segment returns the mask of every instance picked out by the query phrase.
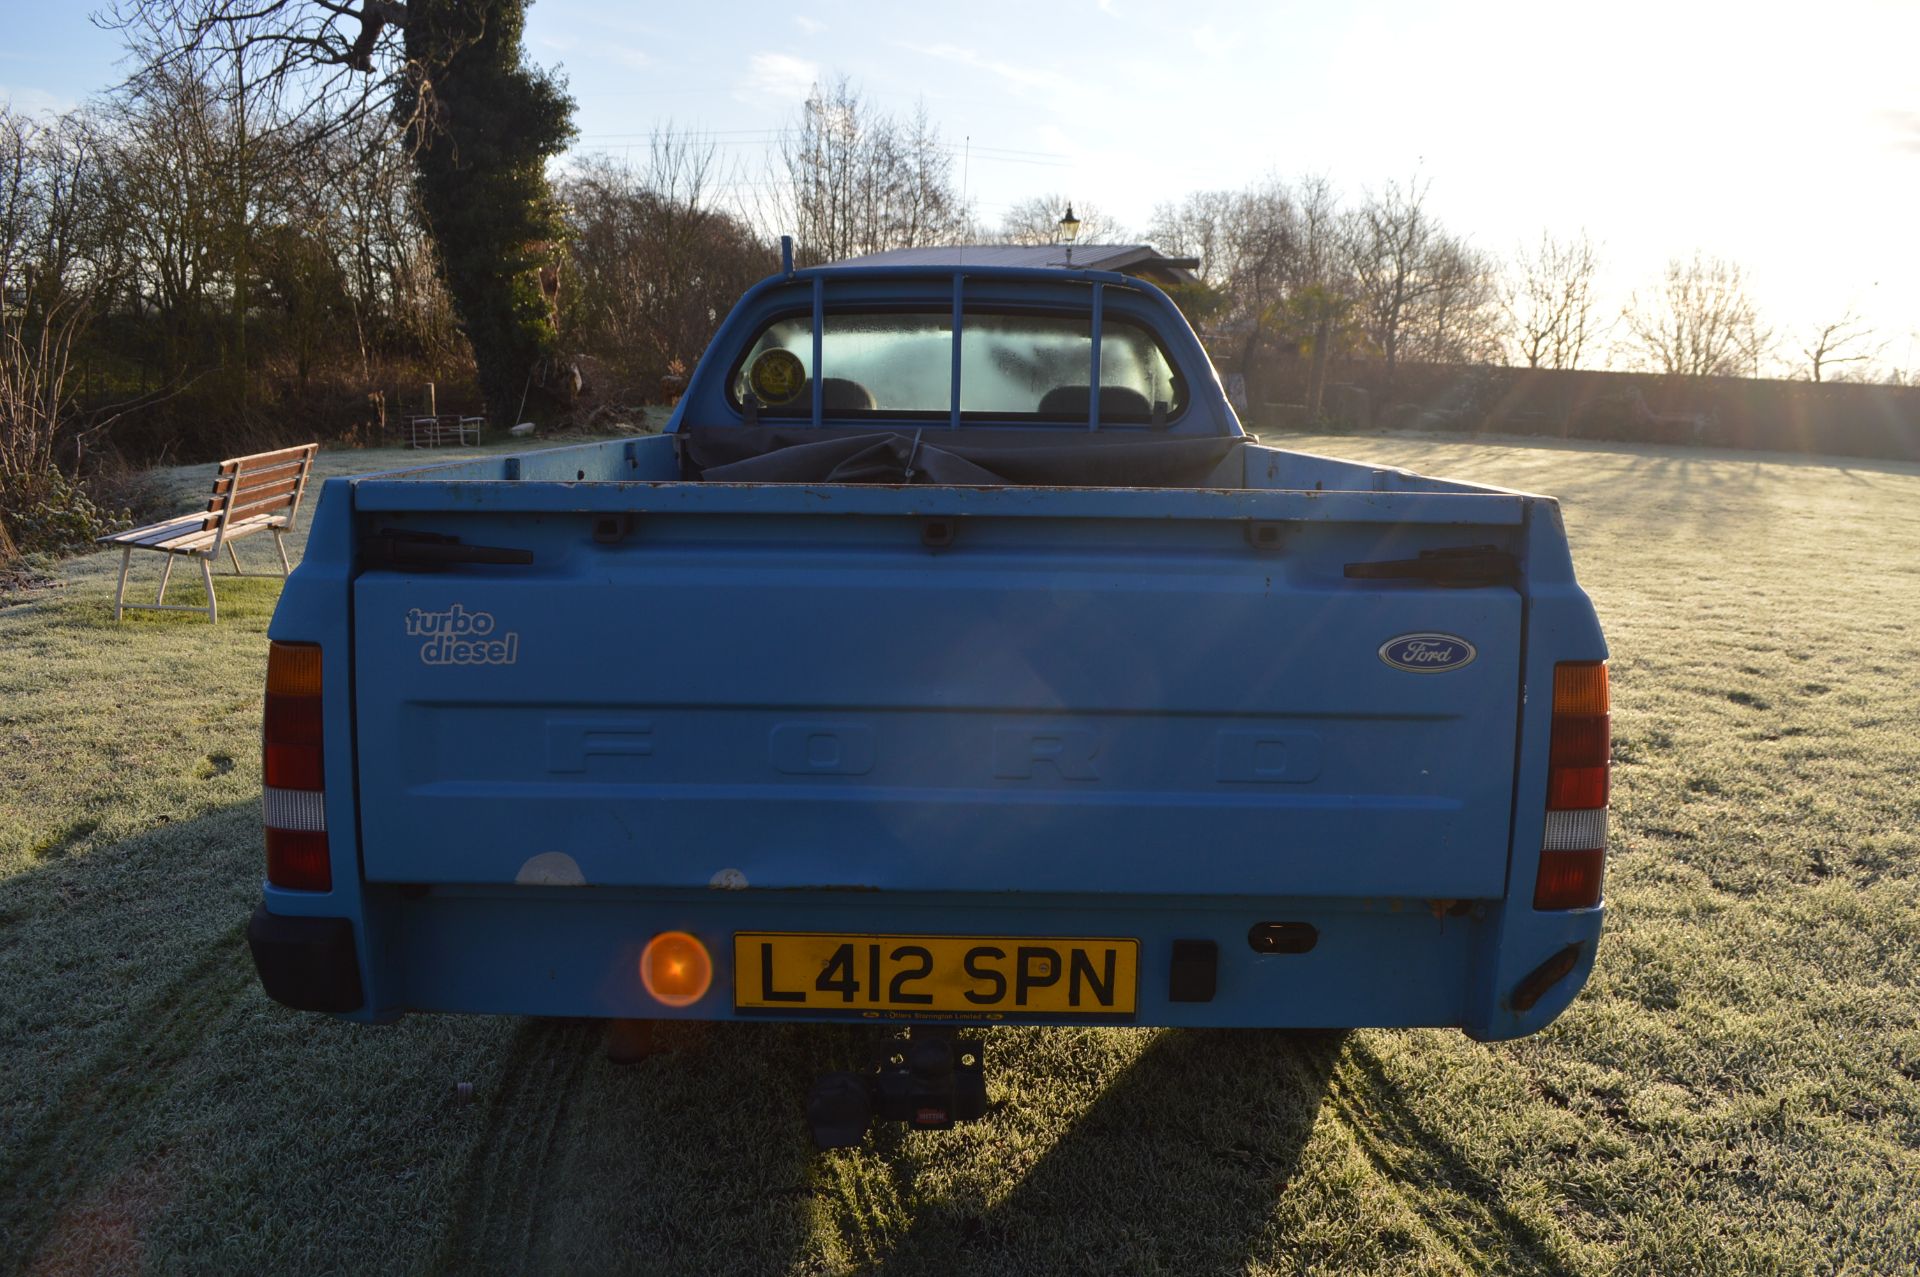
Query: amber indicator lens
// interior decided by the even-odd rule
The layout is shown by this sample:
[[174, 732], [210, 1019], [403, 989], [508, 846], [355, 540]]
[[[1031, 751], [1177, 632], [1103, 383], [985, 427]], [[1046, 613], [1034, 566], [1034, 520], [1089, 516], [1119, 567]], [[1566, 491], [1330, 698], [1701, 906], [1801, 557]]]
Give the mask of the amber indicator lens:
[[1606, 715], [1610, 710], [1608, 667], [1605, 662], [1562, 662], [1555, 667], [1554, 715]]
[[639, 961], [640, 976], [645, 990], [657, 1001], [669, 1007], [684, 1007], [695, 1003], [708, 992], [713, 980], [713, 965], [709, 952], [699, 939], [686, 932], [670, 931], [655, 936], [645, 947]]
[[319, 697], [321, 690], [321, 648], [317, 644], [274, 642], [270, 644], [266, 690], [270, 694]]

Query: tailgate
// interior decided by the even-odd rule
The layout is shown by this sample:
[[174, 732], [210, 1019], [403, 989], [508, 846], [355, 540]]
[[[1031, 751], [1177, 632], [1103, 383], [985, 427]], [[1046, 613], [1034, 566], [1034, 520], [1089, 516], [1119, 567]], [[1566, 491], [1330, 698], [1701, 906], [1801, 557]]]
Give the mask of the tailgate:
[[1512, 585], [1449, 589], [1421, 581], [1345, 579], [1343, 566], [1480, 543], [1518, 550], [1526, 499], [1515, 495], [802, 488], [798, 486], [362, 483], [356, 495], [358, 535], [399, 528], [533, 553], [531, 564], [363, 568], [354, 584], [355, 686], [363, 867], [382, 882], [1149, 894], [1499, 897], [1505, 888], [1524, 600]]

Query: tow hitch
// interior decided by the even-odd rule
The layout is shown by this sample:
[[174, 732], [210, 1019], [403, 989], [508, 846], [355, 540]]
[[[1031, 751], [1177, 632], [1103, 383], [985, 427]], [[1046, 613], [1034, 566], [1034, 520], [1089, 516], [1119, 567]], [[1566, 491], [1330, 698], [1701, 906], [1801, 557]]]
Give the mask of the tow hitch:
[[948, 1129], [958, 1121], [979, 1119], [986, 1110], [983, 1047], [979, 1038], [954, 1038], [952, 1030], [924, 1027], [908, 1031], [910, 1036], [888, 1038], [874, 1045], [872, 1066], [865, 1073], [835, 1072], [818, 1078], [807, 1097], [807, 1118], [815, 1145], [822, 1150], [857, 1146], [874, 1120], [903, 1121], [916, 1130]]

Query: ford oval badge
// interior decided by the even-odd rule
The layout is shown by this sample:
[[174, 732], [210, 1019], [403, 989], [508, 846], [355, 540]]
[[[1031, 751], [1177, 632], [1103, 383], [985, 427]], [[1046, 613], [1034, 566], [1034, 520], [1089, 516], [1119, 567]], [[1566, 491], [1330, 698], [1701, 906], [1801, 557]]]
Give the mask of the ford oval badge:
[[1416, 633], [1399, 636], [1382, 645], [1379, 650], [1380, 659], [1394, 668], [1414, 673], [1437, 673], [1457, 670], [1471, 663], [1477, 655], [1475, 647], [1465, 639], [1445, 633]]

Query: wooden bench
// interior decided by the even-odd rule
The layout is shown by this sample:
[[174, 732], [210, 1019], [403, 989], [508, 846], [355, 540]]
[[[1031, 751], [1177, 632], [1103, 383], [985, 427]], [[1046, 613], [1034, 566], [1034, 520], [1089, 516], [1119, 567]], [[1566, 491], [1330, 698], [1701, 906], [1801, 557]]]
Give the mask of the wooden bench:
[[[296, 519], [318, 443], [221, 461], [205, 511], [98, 538], [98, 542], [124, 548], [114, 606], [114, 617], [117, 622], [127, 609], [203, 611], [217, 624], [217, 608], [211, 564], [224, 545], [232, 561], [235, 575], [268, 575], [243, 572], [233, 542], [263, 530], [274, 535], [284, 575], [291, 571], [283, 538]], [[155, 604], [137, 604], [124, 601], [132, 552], [137, 549], [157, 551], [167, 556]], [[176, 555], [199, 558], [209, 601], [205, 606], [167, 605], [164, 601]]]

